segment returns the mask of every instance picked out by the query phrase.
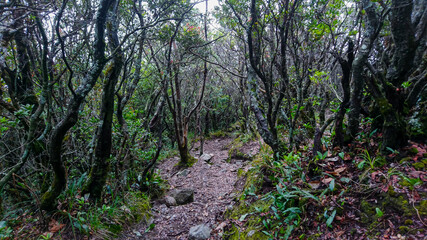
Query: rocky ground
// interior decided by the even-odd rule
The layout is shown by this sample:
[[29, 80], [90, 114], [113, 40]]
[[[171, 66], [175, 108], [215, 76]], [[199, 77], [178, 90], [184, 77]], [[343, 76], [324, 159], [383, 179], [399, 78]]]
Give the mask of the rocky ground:
[[[241, 181], [238, 181], [237, 170], [246, 166], [247, 161], [236, 159], [227, 162], [228, 152], [232, 139], [228, 138], [219, 138], [206, 141], [204, 148], [204, 156], [200, 157], [197, 152], [193, 151], [192, 155], [201, 159], [190, 168], [184, 169], [178, 169], [175, 165], [179, 161], [178, 157], [167, 159], [161, 162], [158, 166], [161, 175], [170, 184], [170, 190], [164, 198], [156, 200], [153, 205], [151, 222], [147, 225], [146, 223], [140, 223], [124, 233], [120, 239], [148, 239], [152, 240], [157, 239], [205, 239], [208, 235], [210, 239], [221, 239], [222, 232], [227, 223], [223, 218], [223, 214], [226, 209], [232, 207], [234, 203], [233, 199], [242, 187]], [[250, 156], [256, 154], [259, 150], [259, 145], [256, 141], [243, 145], [240, 151]], [[147, 232], [149, 224], [155, 227]], [[194, 149], [199, 149], [196, 145]]]

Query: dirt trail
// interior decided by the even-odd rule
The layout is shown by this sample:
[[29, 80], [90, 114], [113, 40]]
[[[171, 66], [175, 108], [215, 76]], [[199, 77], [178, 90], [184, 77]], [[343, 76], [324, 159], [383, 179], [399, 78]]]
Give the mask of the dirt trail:
[[[233, 200], [235, 193], [241, 190], [241, 184], [236, 184], [238, 179], [237, 174], [237, 170], [248, 163], [237, 160], [227, 163], [228, 151], [227, 146], [233, 139], [227, 138], [208, 140], [204, 146], [204, 153], [213, 155], [210, 164], [204, 161], [200, 160], [192, 167], [185, 170], [178, 171], [174, 166], [179, 161], [178, 157], [167, 159], [160, 163], [158, 168], [162, 177], [168, 181], [171, 189], [178, 189], [187, 188], [194, 189], [194, 202], [184, 205], [167, 207], [162, 199], [156, 200], [153, 204], [153, 221], [155, 228], [145, 234], [146, 225], [142, 224], [125, 233], [121, 239], [147, 239], [151, 240], [178, 239], [188, 239], [188, 232], [191, 227], [201, 224], [207, 224], [212, 230], [210, 239], [221, 239], [218, 229], [224, 226], [223, 219], [223, 214], [226, 209], [234, 204]], [[254, 142], [243, 145], [242, 151], [253, 155], [259, 151], [259, 146], [257, 142]], [[198, 152], [192, 152], [193, 156], [198, 157]]]

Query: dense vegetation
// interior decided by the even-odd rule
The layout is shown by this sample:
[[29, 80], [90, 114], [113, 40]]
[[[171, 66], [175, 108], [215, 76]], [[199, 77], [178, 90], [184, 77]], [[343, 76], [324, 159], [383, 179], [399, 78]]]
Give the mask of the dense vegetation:
[[[237, 142], [262, 138], [262, 151], [252, 162], [253, 168], [240, 175], [246, 178], [245, 190], [237, 197], [238, 207], [225, 214], [233, 221], [224, 237], [241, 238], [254, 230], [259, 230], [253, 238], [318, 237], [331, 230], [339, 218], [344, 231], [353, 231], [349, 209], [356, 210], [356, 222], [369, 230], [351, 233], [374, 237], [377, 229], [387, 229], [389, 219], [399, 214], [407, 217], [394, 221], [396, 232], [417, 236], [426, 227], [427, 201], [426, 182], [427, 105], [427, 0], [243, 0], [221, 0], [214, 11], [201, 12], [195, 5], [204, 5], [206, 1], [140, 0], [57, 1], [15, 0], [0, 2], [0, 238], [18, 237], [37, 238], [64, 232], [63, 238], [78, 238], [83, 235], [116, 236], [126, 224], [147, 218], [151, 199], [161, 196], [168, 187], [155, 170], [156, 162], [173, 155], [180, 156], [179, 167], [190, 167], [198, 160], [189, 153], [194, 142], [201, 141], [200, 155], [206, 138], [233, 132]], [[378, 201], [369, 201], [374, 193], [379, 195]], [[384, 230], [381, 236], [393, 234]]]

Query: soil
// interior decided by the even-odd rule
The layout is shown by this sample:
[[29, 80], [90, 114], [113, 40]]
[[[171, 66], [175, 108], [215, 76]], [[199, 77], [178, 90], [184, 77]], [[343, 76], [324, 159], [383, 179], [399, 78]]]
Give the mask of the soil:
[[[226, 210], [233, 207], [235, 196], [242, 190], [243, 184], [241, 184], [243, 179], [238, 179], [237, 172], [239, 168], [248, 168], [248, 161], [233, 159], [229, 162], [227, 162], [229, 146], [232, 140], [231, 138], [219, 138], [206, 141], [204, 145], [204, 153], [213, 155], [212, 159], [208, 162], [200, 160], [191, 167], [186, 169], [180, 169], [175, 166], [179, 161], [178, 157], [167, 159], [163, 161], [157, 166], [163, 179], [167, 180], [170, 186], [170, 190], [177, 189], [189, 188], [194, 190], [194, 202], [184, 205], [167, 207], [163, 199], [158, 199], [153, 202], [152, 217], [149, 224], [145, 223], [138, 224], [123, 234], [119, 239], [147, 239], [151, 240], [180, 239], [188, 239], [188, 232], [191, 227], [201, 224], [207, 224], [212, 230], [210, 239], [222, 239], [221, 235], [222, 231], [228, 224], [223, 215]], [[239, 149], [243, 153], [254, 155], [259, 151], [259, 146], [258, 142], [249, 142]], [[192, 156], [199, 157], [198, 144], [193, 148], [197, 151], [192, 151]], [[146, 232], [147, 226], [153, 222], [156, 226], [150, 231]]]

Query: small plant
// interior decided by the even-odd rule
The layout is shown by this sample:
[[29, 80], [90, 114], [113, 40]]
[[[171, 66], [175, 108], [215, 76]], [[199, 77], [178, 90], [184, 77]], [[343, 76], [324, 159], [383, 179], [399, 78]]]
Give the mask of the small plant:
[[382, 159], [379, 157], [371, 157], [371, 156], [367, 150], [365, 149], [363, 153], [362, 157], [364, 160], [358, 163], [357, 167], [362, 170], [365, 166], [369, 166], [370, 169], [374, 169], [376, 167], [380, 164]]
[[378, 208], [374, 209], [376, 210], [376, 215], [379, 219], [380, 218], [383, 216], [383, 212]]
[[386, 151], [387, 150], [391, 152], [391, 154], [396, 155], [398, 155], [400, 152], [397, 150], [395, 150], [389, 147], [386, 147]]
[[52, 236], [54, 236], [50, 233], [45, 234], [47, 235], [40, 235], [39, 239], [47, 240], [52, 239]]
[[335, 218], [336, 214], [337, 211], [335, 210], [334, 209], [330, 215], [328, 215], [328, 210], [325, 210], [324, 215], [324, 216], [327, 220], [326, 219], [326, 224], [328, 227], [332, 227], [332, 223]]
[[316, 156], [318, 160], [323, 160], [327, 157], [328, 153], [329, 152], [326, 152], [322, 154], [321, 152], [317, 152], [317, 155]]

